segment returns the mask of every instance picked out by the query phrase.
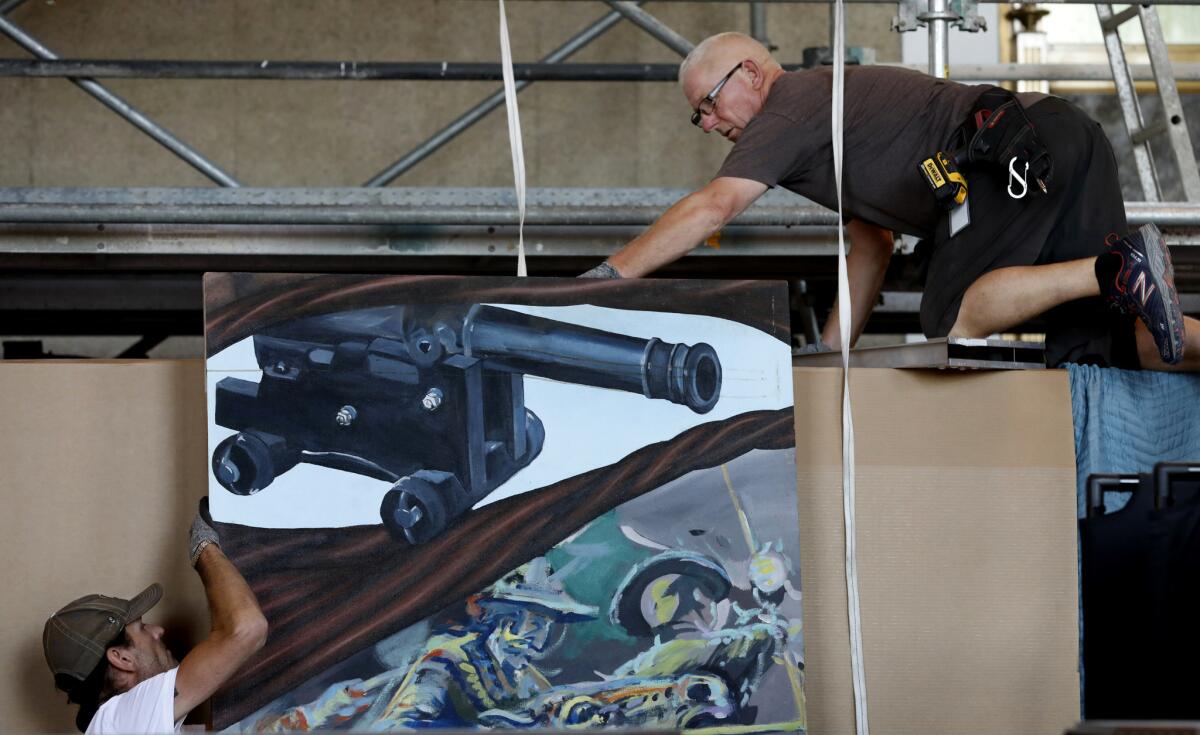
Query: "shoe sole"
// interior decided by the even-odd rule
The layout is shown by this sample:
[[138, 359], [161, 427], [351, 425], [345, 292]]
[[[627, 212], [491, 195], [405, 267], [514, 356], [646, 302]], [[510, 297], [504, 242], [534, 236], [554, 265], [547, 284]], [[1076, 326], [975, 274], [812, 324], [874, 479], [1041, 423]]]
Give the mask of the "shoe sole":
[[1160, 356], [1166, 364], [1178, 364], [1183, 358], [1184, 345], [1182, 337], [1183, 331], [1183, 318], [1177, 294], [1174, 285], [1174, 274], [1169, 252], [1158, 228], [1151, 222], [1139, 228], [1146, 250], [1153, 285], [1167, 298], [1168, 306], [1166, 312], [1169, 354], [1163, 354], [1162, 345], [1159, 346]]

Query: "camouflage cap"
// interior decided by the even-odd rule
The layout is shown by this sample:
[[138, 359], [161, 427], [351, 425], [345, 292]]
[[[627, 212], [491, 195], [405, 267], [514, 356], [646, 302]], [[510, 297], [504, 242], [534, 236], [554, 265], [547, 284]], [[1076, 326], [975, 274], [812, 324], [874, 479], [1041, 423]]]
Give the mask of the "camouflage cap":
[[155, 582], [130, 600], [93, 594], [82, 597], [65, 606], [49, 618], [44, 627], [43, 646], [47, 662], [54, 675], [64, 674], [81, 681], [88, 677], [104, 657], [106, 649], [122, 632], [128, 623], [139, 618], [161, 599], [162, 587]]

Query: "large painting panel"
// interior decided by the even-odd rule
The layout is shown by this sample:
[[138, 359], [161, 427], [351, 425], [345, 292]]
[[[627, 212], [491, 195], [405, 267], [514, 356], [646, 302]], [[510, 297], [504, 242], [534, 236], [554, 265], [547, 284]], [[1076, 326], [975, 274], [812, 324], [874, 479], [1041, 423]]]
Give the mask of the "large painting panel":
[[210, 274], [205, 280], [211, 507], [227, 552], [251, 583], [272, 626], [268, 645], [214, 702], [214, 724], [237, 730], [446, 727], [520, 728], [597, 726], [719, 728], [728, 732], [804, 728], [803, 657], [786, 296], [784, 286], [757, 283]]

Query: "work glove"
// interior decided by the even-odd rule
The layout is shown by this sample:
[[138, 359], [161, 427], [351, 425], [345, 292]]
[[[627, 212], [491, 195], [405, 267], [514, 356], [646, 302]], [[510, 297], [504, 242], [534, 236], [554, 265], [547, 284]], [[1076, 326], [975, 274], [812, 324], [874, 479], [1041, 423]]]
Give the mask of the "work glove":
[[809, 343], [797, 350], [797, 354], [813, 354], [833, 351], [833, 348], [829, 345], [818, 339], [817, 341]]
[[622, 277], [618, 271], [609, 263], [606, 261], [578, 276], [578, 278], [615, 279], [621, 279]]
[[207, 496], [201, 499], [196, 517], [193, 521], [189, 531], [189, 554], [190, 562], [194, 567], [203, 549], [211, 544], [220, 545], [219, 536], [212, 526], [212, 520], [209, 510], [209, 502]]

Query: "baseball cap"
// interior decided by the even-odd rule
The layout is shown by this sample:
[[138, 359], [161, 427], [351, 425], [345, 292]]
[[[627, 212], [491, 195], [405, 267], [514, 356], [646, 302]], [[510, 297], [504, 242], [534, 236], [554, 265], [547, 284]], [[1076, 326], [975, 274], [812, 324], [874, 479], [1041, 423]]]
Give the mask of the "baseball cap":
[[105, 655], [106, 649], [121, 633], [128, 623], [139, 618], [162, 598], [162, 586], [155, 582], [130, 600], [93, 594], [82, 597], [68, 604], [49, 618], [44, 627], [43, 646], [47, 662], [54, 675], [64, 674], [81, 681], [87, 678]]

